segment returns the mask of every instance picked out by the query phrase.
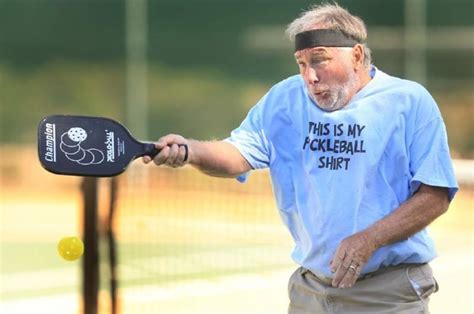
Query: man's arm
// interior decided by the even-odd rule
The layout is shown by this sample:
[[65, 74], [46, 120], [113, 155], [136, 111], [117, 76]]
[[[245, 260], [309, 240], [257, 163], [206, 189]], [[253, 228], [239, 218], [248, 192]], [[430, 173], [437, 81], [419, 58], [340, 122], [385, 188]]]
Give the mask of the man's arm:
[[[208, 175], [222, 177], [236, 177], [251, 170], [251, 167], [245, 158], [240, 153], [236, 147], [229, 143], [224, 141], [201, 141], [185, 139], [182, 136], [170, 134], [159, 139], [155, 146], [161, 151], [153, 160], [155, 164], [160, 165], [165, 164], [172, 167], [179, 167], [189, 163]], [[185, 143], [188, 147], [188, 160], [184, 163], [185, 148], [177, 145]], [[145, 156], [142, 160], [146, 163], [153, 161], [149, 156]]]
[[191, 148], [192, 156], [189, 163], [210, 176], [227, 177], [236, 177], [251, 170], [252, 169], [247, 160], [243, 157], [235, 146], [225, 141], [213, 141], [205, 142], [192, 140], [188, 142]]
[[449, 205], [448, 192], [447, 188], [435, 187], [422, 184], [417, 192], [392, 213], [374, 224], [365, 230], [355, 234], [343, 240], [338, 247], [331, 263], [331, 270], [336, 273], [333, 282], [333, 287], [347, 288], [352, 286], [355, 282], [361, 270], [365, 265], [373, 253], [377, 249], [390, 244], [404, 240], [426, 227], [434, 220], [446, 211]]

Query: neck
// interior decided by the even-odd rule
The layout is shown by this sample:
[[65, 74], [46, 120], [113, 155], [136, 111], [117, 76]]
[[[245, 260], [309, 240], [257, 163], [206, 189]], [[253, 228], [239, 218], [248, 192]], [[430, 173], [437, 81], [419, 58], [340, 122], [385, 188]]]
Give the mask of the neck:
[[361, 71], [360, 72], [358, 76], [359, 76], [359, 85], [355, 93], [359, 92], [362, 89], [372, 80], [372, 77], [370, 75], [370, 67], [366, 68], [365, 68]]
[[365, 68], [362, 69], [354, 74], [353, 83], [349, 85], [347, 89], [348, 93], [348, 96], [346, 104], [344, 106], [348, 104], [354, 96], [368, 84], [368, 83], [372, 79], [370, 75], [370, 70]]

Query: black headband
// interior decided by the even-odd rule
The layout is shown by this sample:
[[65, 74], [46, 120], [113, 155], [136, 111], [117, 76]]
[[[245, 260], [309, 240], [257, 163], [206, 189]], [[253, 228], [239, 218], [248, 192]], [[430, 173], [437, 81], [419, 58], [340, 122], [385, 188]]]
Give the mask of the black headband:
[[295, 51], [313, 47], [321, 46], [330, 47], [352, 47], [359, 43], [358, 41], [350, 37], [341, 31], [329, 29], [318, 29], [306, 31], [296, 34], [295, 39]]

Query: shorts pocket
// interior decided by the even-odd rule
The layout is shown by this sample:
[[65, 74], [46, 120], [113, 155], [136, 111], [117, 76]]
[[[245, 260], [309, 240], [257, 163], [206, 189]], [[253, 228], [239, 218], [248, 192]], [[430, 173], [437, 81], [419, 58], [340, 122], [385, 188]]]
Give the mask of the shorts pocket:
[[438, 291], [438, 284], [436, 280], [433, 275], [431, 268], [428, 264], [424, 264], [419, 266], [411, 266], [407, 268], [407, 276], [410, 284], [413, 290], [417, 297], [421, 299], [425, 299], [429, 297], [434, 292]]

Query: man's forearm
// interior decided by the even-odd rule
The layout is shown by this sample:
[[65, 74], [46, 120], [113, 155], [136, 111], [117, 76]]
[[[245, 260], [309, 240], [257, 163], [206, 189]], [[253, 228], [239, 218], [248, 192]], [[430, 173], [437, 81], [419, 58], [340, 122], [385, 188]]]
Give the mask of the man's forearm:
[[377, 249], [383, 246], [404, 240], [426, 227], [435, 219], [445, 212], [449, 205], [447, 189], [443, 188], [421, 185], [419, 190], [408, 200], [404, 203], [391, 214], [374, 224], [363, 232], [373, 241], [374, 248]]
[[331, 269], [334, 274], [332, 285], [339, 288], [350, 287], [355, 283], [358, 277], [375, 250], [386, 245], [404, 240], [422, 229], [447, 210], [449, 203], [447, 189], [443, 188], [433, 187], [422, 184], [417, 192], [408, 200], [400, 206], [392, 213], [363, 231], [354, 234], [341, 241], [330, 263]]
[[190, 159], [190, 163], [201, 171], [211, 176], [226, 177], [235, 177], [248, 171], [252, 168], [236, 148], [230, 143], [223, 141], [204, 141], [188, 140], [191, 152]]

